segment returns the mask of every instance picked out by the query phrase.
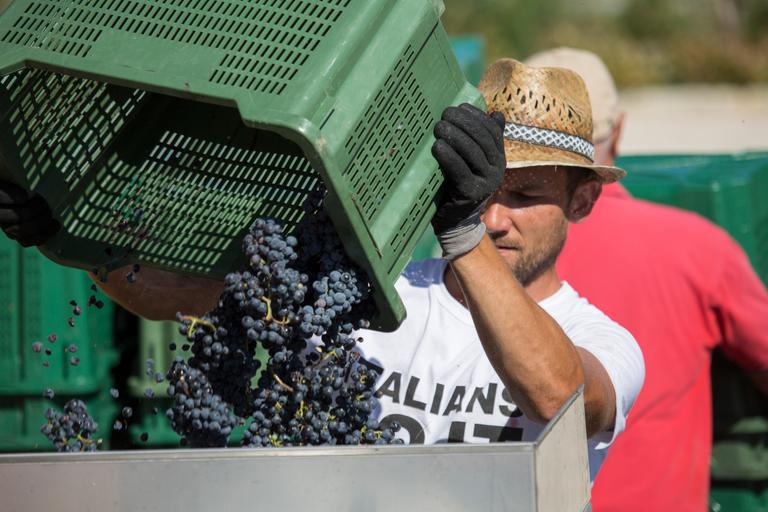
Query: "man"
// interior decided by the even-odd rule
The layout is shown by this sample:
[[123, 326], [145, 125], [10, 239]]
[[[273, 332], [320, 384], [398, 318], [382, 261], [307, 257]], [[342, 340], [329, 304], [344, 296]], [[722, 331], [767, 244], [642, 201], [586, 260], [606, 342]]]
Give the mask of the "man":
[[[557, 266], [564, 278], [636, 337], [645, 355], [647, 377], [625, 432], [613, 447], [593, 487], [593, 508], [594, 512], [666, 510], [683, 512], [707, 510], [712, 422], [710, 379], [711, 351], [717, 346], [745, 367], [764, 390], [768, 389], [768, 295], [740, 247], [722, 230], [694, 214], [634, 199], [618, 184], [607, 185], [590, 218], [573, 229]], [[596, 162], [611, 166], [617, 156], [623, 120], [614, 83], [602, 61], [591, 53], [565, 48], [537, 54], [527, 61], [535, 66], [566, 66], [584, 77], [593, 105]], [[599, 257], [602, 262], [599, 266], [589, 264]]]
[[[592, 121], [586, 89], [576, 74], [562, 69], [533, 69], [513, 60], [501, 60], [490, 67], [480, 85], [492, 115], [468, 105], [447, 108], [436, 125], [433, 152], [447, 180], [433, 223], [445, 258], [410, 265], [397, 285], [409, 316], [395, 333], [365, 332], [361, 349], [367, 361], [384, 369], [377, 386], [381, 396], [379, 416], [383, 421], [398, 419], [403, 426], [402, 434], [410, 443], [452, 441], [482, 442], [533, 439], [579, 385], [584, 387], [591, 471], [596, 472], [607, 446], [620, 431], [643, 381], [643, 357], [630, 334], [588, 303], [557, 277], [554, 265], [566, 236], [569, 221], [579, 221], [588, 215], [604, 184], [621, 178], [625, 173], [616, 167], [593, 165], [591, 143]], [[131, 307], [141, 315], [156, 315], [174, 295], [171, 289], [163, 299], [132, 300]], [[123, 279], [111, 279], [104, 288], [125, 302], [131, 289]], [[198, 312], [211, 308], [218, 296], [218, 290], [207, 287], [210, 297], [196, 306]]]

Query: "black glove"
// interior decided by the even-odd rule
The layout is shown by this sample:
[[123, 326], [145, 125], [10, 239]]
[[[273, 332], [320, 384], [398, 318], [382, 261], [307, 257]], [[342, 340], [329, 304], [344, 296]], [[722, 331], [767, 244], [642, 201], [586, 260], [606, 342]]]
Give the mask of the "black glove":
[[0, 180], [0, 226], [7, 236], [25, 247], [43, 244], [59, 230], [60, 224], [53, 218], [51, 210], [45, 200], [39, 195], [30, 196], [25, 190], [13, 184]]
[[478, 245], [486, 229], [480, 218], [487, 201], [501, 185], [506, 167], [503, 138], [505, 120], [501, 113], [495, 112], [490, 115], [469, 104], [463, 104], [458, 107], [449, 107], [444, 110], [441, 120], [435, 125], [434, 134], [437, 139], [432, 148], [432, 154], [438, 162], [446, 180], [442, 192], [437, 212], [432, 220], [433, 228], [443, 250], [443, 257], [451, 260], [469, 251]]

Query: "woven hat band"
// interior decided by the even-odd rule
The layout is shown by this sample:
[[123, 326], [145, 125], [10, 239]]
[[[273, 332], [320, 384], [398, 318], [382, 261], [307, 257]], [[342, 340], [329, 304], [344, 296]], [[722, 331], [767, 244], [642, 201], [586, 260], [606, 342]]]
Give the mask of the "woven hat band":
[[512, 122], [505, 123], [504, 136], [505, 139], [554, 148], [576, 153], [594, 162], [594, 146], [590, 141], [578, 136], [554, 130], [524, 125]]

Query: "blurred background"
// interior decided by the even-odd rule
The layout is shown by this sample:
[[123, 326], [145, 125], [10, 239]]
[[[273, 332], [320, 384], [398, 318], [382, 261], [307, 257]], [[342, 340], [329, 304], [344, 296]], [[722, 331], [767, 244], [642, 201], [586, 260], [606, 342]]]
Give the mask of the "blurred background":
[[443, 19], [449, 34], [477, 34], [483, 37], [488, 62], [501, 57], [524, 58], [537, 51], [558, 46], [571, 46], [593, 51], [604, 59], [622, 92], [622, 105], [629, 117], [623, 148], [625, 153], [718, 153], [767, 148], [768, 142], [768, 0], [542, 0], [535, 2], [519, 0], [445, 0], [446, 9]]
[[[768, 0], [446, 0], [443, 20], [461, 66], [470, 81], [477, 83], [486, 65], [499, 57], [525, 58], [535, 52], [562, 45], [592, 50], [605, 60], [620, 89], [621, 106], [629, 118], [622, 146], [625, 167], [631, 171], [626, 185], [639, 197], [692, 210], [719, 224], [744, 246], [761, 278], [768, 283], [768, 185]], [[85, 399], [104, 428], [105, 448], [136, 448], [176, 446], [179, 442], [162, 413], [166, 406], [162, 387], [145, 374], [145, 360], [152, 358], [162, 369], [173, 356], [169, 343], [184, 344], [174, 324], [140, 320], [107, 301], [103, 310], [87, 312], [90, 324], [74, 331], [63, 328], [71, 312], [69, 297], [83, 305], [88, 299], [91, 283], [82, 272], [54, 265], [33, 249], [24, 250], [0, 236], [0, 350], [6, 355], [0, 359], [0, 451], [51, 450], [39, 432], [42, 411], [51, 403], [40, 395], [41, 385], [56, 387], [58, 406], [71, 396]], [[712, 464], [714, 487], [711, 511], [768, 511], [768, 406], [733, 366], [716, 356], [714, 365], [715, 441]], [[62, 336], [61, 345], [78, 342], [82, 372], [70, 372], [65, 361], [57, 361], [44, 373], [39, 357], [30, 353], [30, 344], [55, 332]], [[136, 408], [130, 429], [109, 432], [118, 411], [117, 402], [104, 392], [112, 386], [120, 390], [120, 404]], [[422, 258], [435, 253], [437, 244], [428, 232], [413, 257]], [[148, 387], [157, 393], [149, 400], [143, 394]], [[1, 13], [11, 0], [0, 0]]]

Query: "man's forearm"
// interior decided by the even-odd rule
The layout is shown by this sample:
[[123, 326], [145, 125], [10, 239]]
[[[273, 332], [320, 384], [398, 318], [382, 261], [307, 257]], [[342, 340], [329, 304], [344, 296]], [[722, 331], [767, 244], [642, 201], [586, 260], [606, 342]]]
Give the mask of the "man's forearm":
[[91, 274], [92, 279], [99, 285], [106, 295], [132, 313], [151, 320], [173, 320], [178, 312], [190, 315], [201, 316], [214, 308], [223, 289], [223, 283], [208, 279], [181, 275], [144, 266], [136, 275], [136, 282], [131, 283], [127, 281], [126, 276], [131, 267], [124, 267], [109, 273], [106, 283]]
[[538, 421], [548, 421], [580, 384], [585, 384], [585, 399], [588, 403], [587, 418], [590, 434], [609, 426], [613, 419], [612, 409], [606, 410], [605, 389], [596, 389], [598, 382], [586, 380], [582, 357], [560, 327], [527, 293], [514, 276], [490, 240], [486, 236], [479, 246], [452, 262], [452, 267], [464, 293], [479, 336], [489, 359], [513, 398], [527, 416]]

